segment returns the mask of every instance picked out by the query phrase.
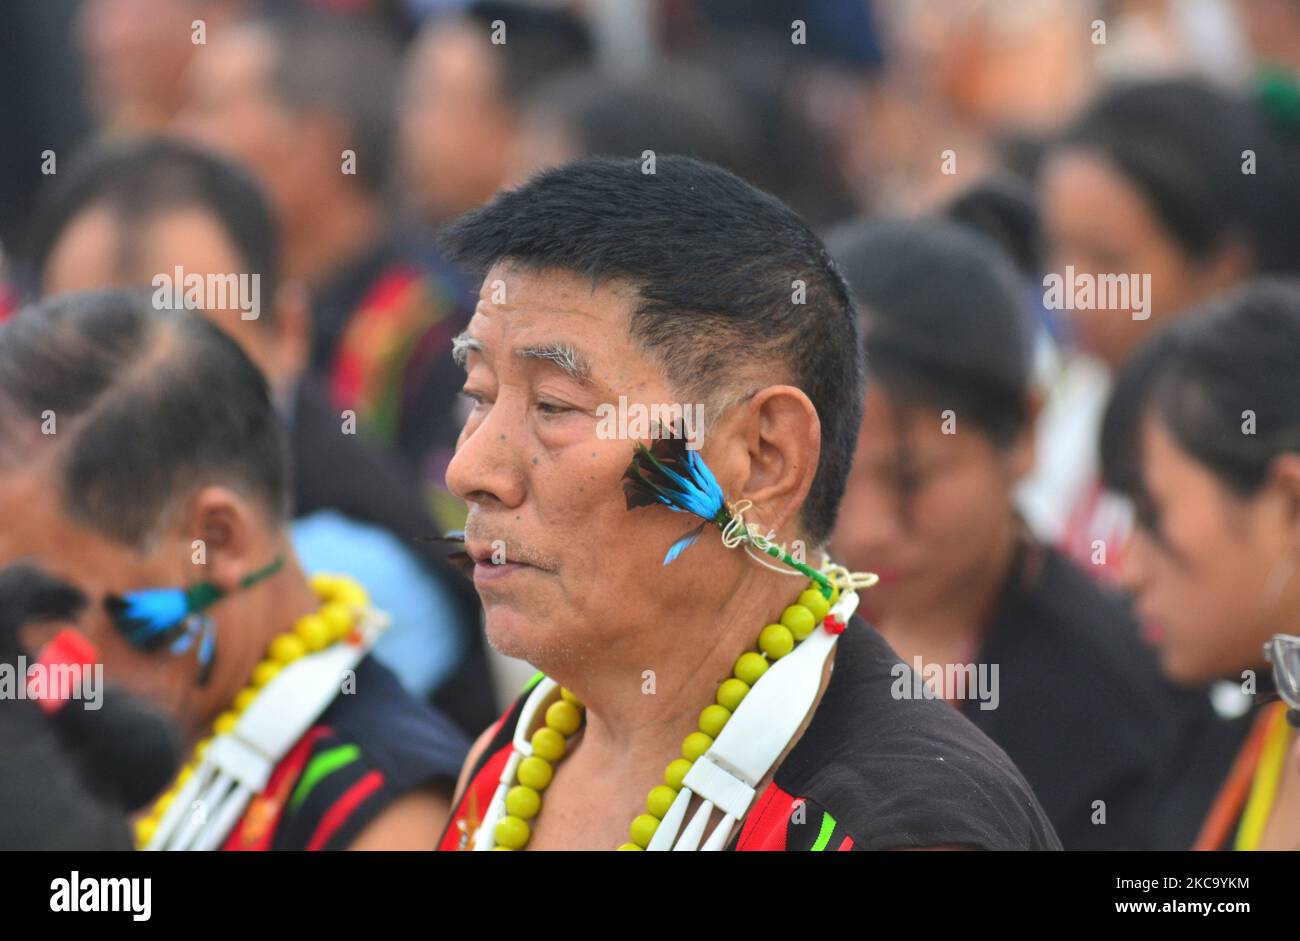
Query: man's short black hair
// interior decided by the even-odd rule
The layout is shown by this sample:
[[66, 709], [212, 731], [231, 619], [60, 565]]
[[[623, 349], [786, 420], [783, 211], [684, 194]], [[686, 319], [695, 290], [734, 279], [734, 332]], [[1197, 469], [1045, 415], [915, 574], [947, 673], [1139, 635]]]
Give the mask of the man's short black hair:
[[544, 173], [463, 217], [445, 235], [453, 255], [482, 273], [500, 260], [534, 269], [561, 269], [600, 282], [619, 279], [639, 291], [629, 327], [633, 340], [660, 365], [678, 396], [712, 404], [711, 414], [759, 385], [787, 381], [807, 393], [821, 420], [821, 452], [816, 476], [802, 514], [805, 533], [814, 544], [824, 541], [832, 529], [855, 448], [862, 410], [864, 375], [854, 308], [847, 288], [820, 240], [792, 210], [722, 169], [687, 157], [658, 156], [654, 173], [644, 172], [640, 160], [603, 158], [579, 161]]
[[[120, 226], [118, 249], [124, 259], [130, 256], [142, 229], [162, 214], [195, 208], [208, 214], [222, 227], [248, 274], [258, 273], [263, 297], [275, 298], [278, 273], [278, 230], [273, 213], [258, 184], [239, 165], [194, 146], [169, 138], [149, 136], [97, 146], [84, 155], [43, 194], [32, 227], [28, 255], [32, 275], [39, 286], [55, 246], [75, 219], [88, 209], [106, 207]], [[273, 316], [274, 304], [270, 302], [262, 317]]]
[[284, 430], [274, 410], [261, 372], [222, 330], [194, 311], [154, 308], [148, 292], [117, 290], [65, 294], [28, 307], [0, 326], [0, 466], [11, 467], [29, 459], [51, 416], [60, 475], [50, 485], [58, 488], [67, 514], [112, 540], [141, 550], [147, 547], [175, 503], [203, 484], [228, 485], [259, 504], [276, 524], [288, 518], [287, 449]]

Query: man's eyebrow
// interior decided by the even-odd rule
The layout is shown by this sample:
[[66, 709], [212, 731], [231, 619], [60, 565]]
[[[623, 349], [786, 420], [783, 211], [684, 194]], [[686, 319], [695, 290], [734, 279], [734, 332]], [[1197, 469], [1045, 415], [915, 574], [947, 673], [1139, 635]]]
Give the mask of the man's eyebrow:
[[546, 360], [556, 365], [572, 378], [583, 384], [591, 384], [591, 369], [589, 361], [571, 344], [560, 342], [516, 348], [515, 354], [521, 358]]
[[462, 368], [466, 367], [468, 354], [470, 351], [482, 352], [483, 346], [481, 342], [474, 338], [466, 331], [454, 337], [452, 341], [452, 357], [454, 362]]

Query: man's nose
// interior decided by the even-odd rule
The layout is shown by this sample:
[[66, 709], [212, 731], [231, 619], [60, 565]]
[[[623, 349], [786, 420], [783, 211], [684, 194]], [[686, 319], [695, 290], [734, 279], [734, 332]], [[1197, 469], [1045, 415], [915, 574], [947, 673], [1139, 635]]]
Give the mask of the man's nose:
[[498, 502], [507, 507], [517, 507], [523, 500], [525, 491], [523, 451], [524, 430], [522, 422], [513, 421], [510, 404], [497, 401], [474, 428], [460, 442], [446, 472], [446, 482], [450, 491], [468, 504]]

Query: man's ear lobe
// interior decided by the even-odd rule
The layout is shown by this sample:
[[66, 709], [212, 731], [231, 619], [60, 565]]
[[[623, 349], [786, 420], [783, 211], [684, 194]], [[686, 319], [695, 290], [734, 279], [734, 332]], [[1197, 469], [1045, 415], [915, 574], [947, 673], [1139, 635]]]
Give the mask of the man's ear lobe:
[[1280, 488], [1287, 515], [1287, 523], [1291, 531], [1291, 540], [1295, 548], [1300, 552], [1300, 454], [1286, 453], [1274, 459], [1270, 476], [1275, 485]]
[[267, 561], [250, 558], [254, 520], [252, 509], [246, 501], [231, 489], [215, 485], [201, 488], [190, 503], [186, 530], [190, 540], [190, 561], [195, 566], [196, 580], [209, 581], [226, 591], [233, 591], [243, 577]]

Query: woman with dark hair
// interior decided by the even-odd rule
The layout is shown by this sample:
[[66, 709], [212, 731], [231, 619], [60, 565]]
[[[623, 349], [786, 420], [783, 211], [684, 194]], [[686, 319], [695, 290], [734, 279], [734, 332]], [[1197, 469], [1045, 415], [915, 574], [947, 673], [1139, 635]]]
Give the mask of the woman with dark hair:
[[832, 549], [846, 564], [878, 573], [881, 582], [864, 595], [863, 606], [900, 658], [1006, 751], [1029, 781], [1067, 849], [1148, 848], [1187, 845], [1193, 834], [1156, 833], [1154, 803], [1179, 742], [1209, 720], [1208, 706], [1169, 689], [1121, 605], [1061, 555], [1032, 538], [1014, 506], [1013, 487], [1032, 461], [1032, 398], [1029, 389], [1030, 330], [1023, 289], [1009, 261], [990, 243], [947, 222], [875, 222], [844, 229], [830, 240], [832, 252], [863, 307], [871, 391]]
[[[1103, 467], [1107, 485], [1130, 496], [1136, 509], [1136, 525], [1120, 571], [1123, 584], [1137, 595], [1139, 614], [1159, 626], [1160, 661], [1167, 676], [1189, 686], [1229, 678], [1272, 699], [1272, 671], [1263, 650], [1274, 635], [1300, 632], [1300, 404], [1300, 285], [1264, 281], [1249, 286], [1157, 335], [1121, 372], [1103, 427]], [[1300, 744], [1285, 720], [1285, 702], [1257, 708], [1242, 746], [1195, 843], [1197, 849], [1300, 849]], [[1223, 728], [1220, 739], [1241, 732]], [[1283, 698], [1295, 699], [1296, 690], [1287, 688]]]
[[1026, 489], [1026, 510], [1037, 531], [1079, 562], [1101, 555], [1108, 564], [1092, 571], [1111, 575], [1132, 520], [1128, 506], [1101, 491], [1096, 472], [1097, 431], [1111, 376], [1156, 328], [1253, 275], [1300, 270], [1293, 229], [1299, 202], [1292, 164], [1278, 131], [1249, 99], [1191, 78], [1118, 85], [1102, 94], [1051, 147], [1039, 175], [1049, 273], [1062, 281], [1066, 296], [1045, 301], [1067, 311], [1077, 349], [1056, 380], [1039, 429], [1049, 463], [1040, 462]]

